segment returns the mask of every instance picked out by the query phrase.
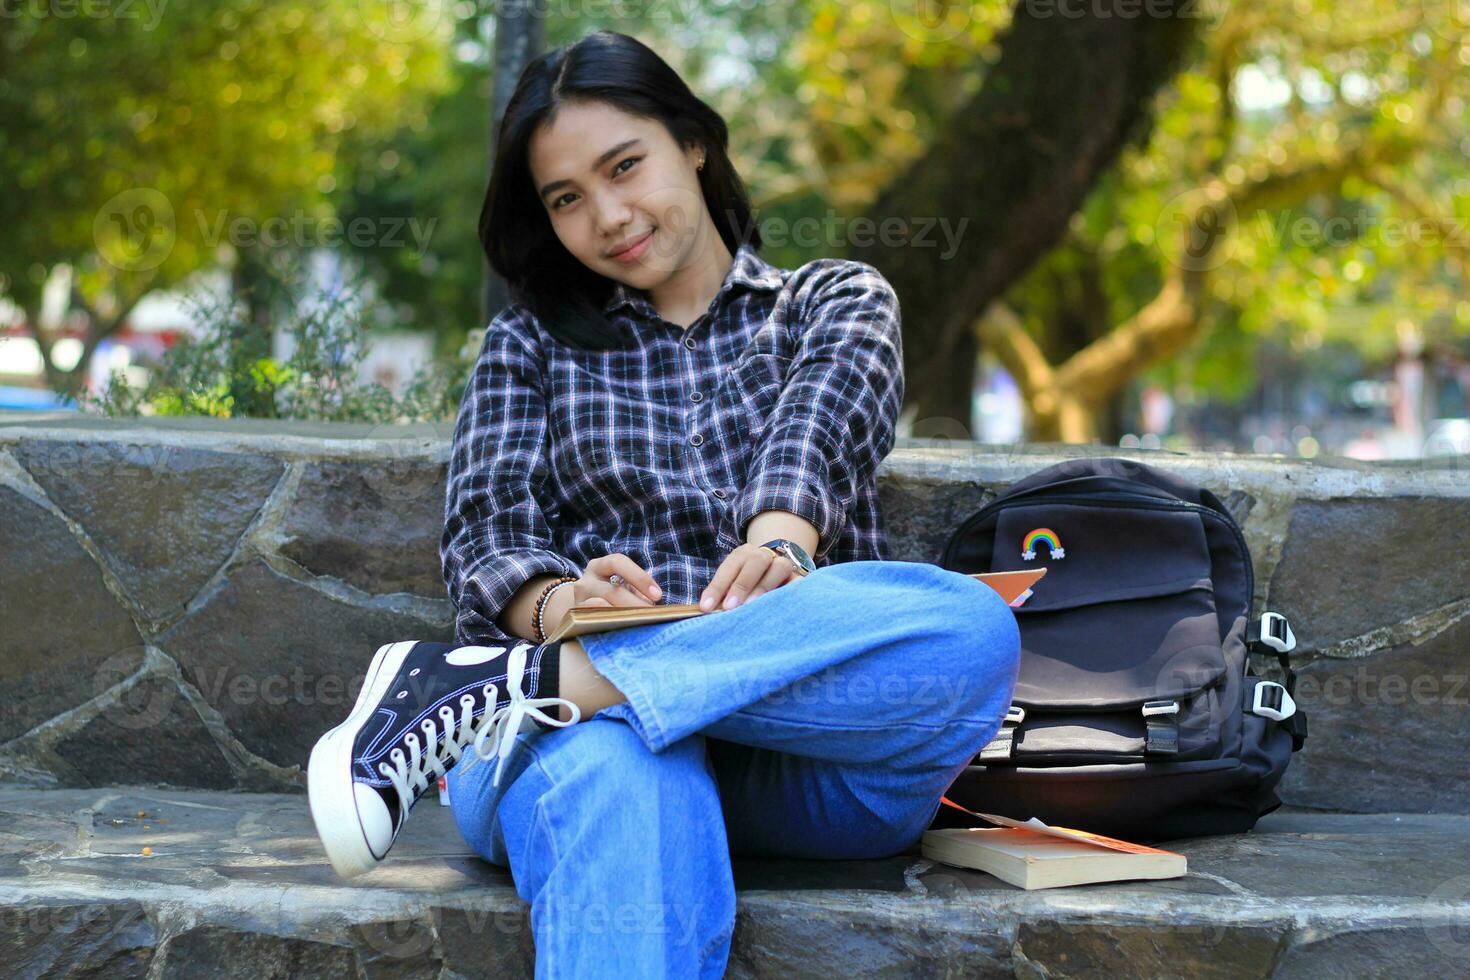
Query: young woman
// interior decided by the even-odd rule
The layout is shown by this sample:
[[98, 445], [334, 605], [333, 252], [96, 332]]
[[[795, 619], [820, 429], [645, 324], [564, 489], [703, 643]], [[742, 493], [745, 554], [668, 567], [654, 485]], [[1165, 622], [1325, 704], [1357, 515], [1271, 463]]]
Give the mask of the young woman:
[[[319, 741], [308, 765], [311, 809], [333, 867], [349, 875], [377, 866], [427, 785], [447, 770], [454, 816], [466, 841], [489, 861], [509, 867], [532, 916], [539, 975], [722, 976], [736, 916], [730, 854], [835, 858], [890, 856], [911, 847], [934, 818], [942, 793], [999, 728], [1016, 681], [1020, 637], [1011, 611], [989, 586], [936, 565], [888, 560], [874, 473], [891, 446], [903, 389], [898, 305], [891, 287], [870, 264], [824, 258], [787, 271], [763, 261], [746, 194], [727, 154], [727, 126], [654, 52], [626, 35], [598, 32], [529, 64], [506, 111], [480, 225], [483, 247], [517, 299], [492, 321], [459, 414], [453, 442], [441, 556], [457, 616], [455, 644], [404, 641], [379, 649], [353, 714]], [[692, 602], [711, 615], [545, 643], [569, 607]]]

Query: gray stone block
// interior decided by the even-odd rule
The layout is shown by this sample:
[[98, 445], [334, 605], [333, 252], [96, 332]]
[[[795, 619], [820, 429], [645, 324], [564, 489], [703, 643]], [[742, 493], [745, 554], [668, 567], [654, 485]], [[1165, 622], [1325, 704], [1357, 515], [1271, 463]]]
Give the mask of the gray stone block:
[[86, 529], [145, 618], [157, 622], [177, 618], [187, 603], [222, 565], [284, 471], [283, 462], [260, 454], [224, 453], [173, 445], [23, 440], [12, 451], [56, 505]]
[[1109, 980], [1121, 976], [1176, 977], [1228, 980], [1271, 976], [1274, 963], [1290, 933], [1290, 922], [1284, 918], [1275, 922], [1201, 925], [1187, 922], [1087, 921], [1051, 916], [1021, 921], [1013, 951], [1016, 978], [1087, 980]]
[[146, 976], [156, 940], [155, 931], [139, 901], [118, 900], [64, 902], [45, 900], [0, 906], [0, 975], [13, 978], [52, 977], [96, 978], [100, 980], [130, 980]]
[[1470, 812], [1464, 781], [1450, 773], [1464, 771], [1463, 762], [1470, 754], [1470, 623], [1469, 616], [1419, 644], [1405, 643], [1367, 657], [1321, 658], [1299, 669], [1295, 698], [1309, 718], [1310, 734], [1305, 751], [1295, 755], [1278, 792], [1286, 802], [1363, 811]]
[[521, 902], [489, 903], [473, 902], [459, 907], [439, 907], [434, 910], [435, 926], [443, 953], [445, 966], [466, 980], [533, 980], [535, 973], [535, 951], [528, 906]]
[[1402, 924], [1377, 928], [1350, 928], [1313, 930], [1285, 954], [1272, 977], [1276, 980], [1338, 980], [1362, 977], [1465, 977], [1470, 959], [1470, 941], [1464, 926], [1415, 922], [1412, 918]]
[[297, 491], [281, 528], [281, 553], [316, 574], [330, 575], [372, 594], [407, 592], [440, 599], [447, 595], [440, 569], [438, 546], [443, 526], [447, 469], [444, 465], [404, 464], [390, 459], [381, 461], [317, 461], [306, 465]]
[[1271, 580], [1272, 606], [1300, 626], [1295, 629], [1302, 653], [1323, 649], [1429, 612], [1454, 601], [1470, 598], [1470, 498], [1401, 497], [1380, 499], [1300, 500], [1294, 504], [1280, 562]]
[[162, 966], [158, 974], [161, 980], [195, 980], [203, 976], [214, 980], [293, 980], [311, 978], [330, 980], [358, 975], [355, 951], [348, 946], [253, 931], [240, 931], [216, 925], [201, 925], [169, 938], [160, 952]]
[[63, 520], [8, 487], [0, 486], [0, 538], [5, 552], [0, 564], [0, 723], [0, 740], [8, 740], [100, 693], [142, 663], [141, 639], [133, 622], [107, 588], [93, 559], [81, 546]]
[[49, 749], [71, 769], [64, 774], [66, 784], [86, 786], [125, 785], [170, 785], [225, 789], [237, 786], [228, 762], [187, 699], [169, 678], [146, 677], [120, 694], [118, 698], [80, 728], [60, 738]]
[[372, 656], [382, 644], [409, 639], [452, 641], [452, 629], [394, 609], [358, 605], [289, 578], [258, 559], [243, 565], [198, 609], [158, 639], [159, 646], [179, 661], [187, 679], [217, 711], [246, 749], [280, 766], [303, 766], [316, 739], [349, 714]]
[[[365, 976], [377, 980], [438, 980], [443, 975], [444, 959], [433, 923], [415, 917], [375, 921], [354, 925], [349, 931]], [[489, 946], [480, 946], [478, 959], [483, 962]]]

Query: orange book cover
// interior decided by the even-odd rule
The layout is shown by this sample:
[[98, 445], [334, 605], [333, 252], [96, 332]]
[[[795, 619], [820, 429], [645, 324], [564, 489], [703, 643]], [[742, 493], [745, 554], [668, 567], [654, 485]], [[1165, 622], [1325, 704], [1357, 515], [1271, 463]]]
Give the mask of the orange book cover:
[[1174, 852], [1109, 837], [1085, 831], [1049, 825], [1035, 817], [1023, 822], [1005, 816], [974, 812], [943, 796], [941, 802], [964, 812], [998, 825], [1023, 830], [1033, 831], [1051, 836], [1080, 842], [1122, 852], [1142, 854], [1165, 854], [1179, 856]]

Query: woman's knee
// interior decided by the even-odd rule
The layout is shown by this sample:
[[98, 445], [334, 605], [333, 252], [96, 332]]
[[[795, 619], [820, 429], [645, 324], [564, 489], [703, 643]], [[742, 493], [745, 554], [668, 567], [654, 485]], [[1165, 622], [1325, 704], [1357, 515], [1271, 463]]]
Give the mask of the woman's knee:
[[998, 592], [990, 586], [966, 574], [941, 570], [952, 623], [958, 628], [985, 638], [993, 656], [1001, 660], [1019, 658], [1020, 638], [1015, 612]]
[[883, 632], [908, 636], [914, 649], [898, 654], [899, 671], [906, 682], [922, 684], [932, 697], [919, 700], [919, 705], [932, 719], [937, 695], [943, 700], [944, 713], [971, 719], [990, 711], [998, 701], [1009, 697], [1019, 670], [1021, 643], [1015, 612], [994, 589], [970, 576], [926, 562], [866, 561], [830, 566], [830, 574], [847, 578], [842, 591], [862, 606], [854, 614], [872, 616], [875, 606], [885, 611]]
[[968, 717], [997, 709], [1004, 710], [1018, 677], [1021, 653], [1021, 639], [1015, 612], [992, 587], [968, 576], [940, 569], [935, 593], [936, 601], [942, 611], [943, 631], [956, 657], [948, 661], [955, 683], [964, 685], [970, 696], [960, 698], [959, 712]]

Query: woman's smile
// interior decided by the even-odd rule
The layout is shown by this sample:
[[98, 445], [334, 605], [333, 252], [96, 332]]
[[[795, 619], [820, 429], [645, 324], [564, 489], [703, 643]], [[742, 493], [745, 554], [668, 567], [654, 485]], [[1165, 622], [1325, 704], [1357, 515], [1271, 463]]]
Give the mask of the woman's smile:
[[656, 230], [652, 229], [637, 239], [622, 251], [612, 253], [610, 257], [621, 263], [627, 264], [636, 261], [645, 254]]

